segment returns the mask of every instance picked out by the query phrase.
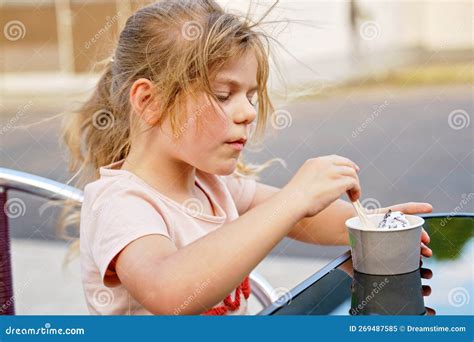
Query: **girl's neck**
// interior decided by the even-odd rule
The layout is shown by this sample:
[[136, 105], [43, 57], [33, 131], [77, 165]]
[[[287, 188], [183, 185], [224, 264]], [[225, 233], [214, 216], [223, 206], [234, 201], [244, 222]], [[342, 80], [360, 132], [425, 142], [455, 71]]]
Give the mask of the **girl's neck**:
[[129, 154], [122, 165], [121, 169], [129, 171], [141, 178], [148, 184], [160, 192], [172, 198], [175, 197], [195, 197], [198, 190], [195, 184], [196, 168], [181, 161], [157, 159], [153, 158], [146, 158], [140, 157], [139, 159]]

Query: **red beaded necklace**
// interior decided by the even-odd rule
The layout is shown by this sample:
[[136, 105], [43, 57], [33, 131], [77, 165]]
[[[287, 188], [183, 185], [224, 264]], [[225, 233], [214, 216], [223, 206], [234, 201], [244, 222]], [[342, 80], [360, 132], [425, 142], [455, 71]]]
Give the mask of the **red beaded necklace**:
[[223, 300], [224, 305], [217, 306], [203, 313], [202, 315], [225, 315], [229, 311], [233, 311], [237, 310], [240, 306], [241, 292], [246, 300], [250, 295], [251, 291], [249, 277], [247, 276], [240, 285], [236, 288], [235, 293], [234, 300], [231, 299], [231, 293]]

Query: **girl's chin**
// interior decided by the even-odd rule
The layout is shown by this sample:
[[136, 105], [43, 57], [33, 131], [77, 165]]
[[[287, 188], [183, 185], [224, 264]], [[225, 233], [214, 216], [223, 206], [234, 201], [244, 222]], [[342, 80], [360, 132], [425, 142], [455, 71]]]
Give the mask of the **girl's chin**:
[[221, 175], [228, 175], [232, 174], [235, 170], [237, 165], [237, 159], [233, 158], [224, 162], [219, 166], [216, 168], [214, 174]]

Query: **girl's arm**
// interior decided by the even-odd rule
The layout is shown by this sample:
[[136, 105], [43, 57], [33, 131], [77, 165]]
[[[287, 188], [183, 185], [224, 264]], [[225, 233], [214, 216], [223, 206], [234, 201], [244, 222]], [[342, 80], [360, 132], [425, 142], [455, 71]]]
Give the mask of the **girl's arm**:
[[[338, 199], [314, 216], [304, 218], [297, 222], [294, 227], [290, 230], [287, 236], [296, 240], [309, 243], [325, 245], [349, 245], [348, 233], [345, 224], [346, 220], [357, 215], [356, 211], [350, 203], [344, 200]], [[389, 206], [394, 211], [401, 211], [407, 214], [429, 213], [432, 212], [432, 206], [427, 203], [412, 202]], [[253, 208], [278, 193], [281, 189], [261, 183], [257, 183], [257, 189], [253, 200], [249, 208]], [[426, 256], [431, 256], [431, 250], [423, 245], [429, 243], [429, 235], [423, 230], [422, 239], [422, 254]], [[385, 212], [390, 208], [379, 208], [378, 212]]]
[[[301, 219], [295, 225], [289, 232], [287, 236], [296, 240], [309, 243], [325, 245], [349, 245], [347, 230], [344, 224], [346, 220], [357, 215], [356, 211], [350, 203], [339, 199], [331, 204], [315, 216]], [[282, 189], [261, 183], [257, 183], [257, 189], [253, 200], [249, 208], [252, 208], [257, 206], [278, 193]]]
[[134, 298], [153, 314], [169, 315], [178, 314], [199, 314], [211, 308], [233, 291], [236, 287], [305, 214], [301, 205], [295, 201], [289, 201], [285, 191], [280, 192], [257, 207], [248, 211], [236, 220], [229, 223], [186, 246], [178, 250], [168, 238], [160, 235], [150, 235], [139, 238], [125, 247], [116, 259], [115, 269], [120, 280]]

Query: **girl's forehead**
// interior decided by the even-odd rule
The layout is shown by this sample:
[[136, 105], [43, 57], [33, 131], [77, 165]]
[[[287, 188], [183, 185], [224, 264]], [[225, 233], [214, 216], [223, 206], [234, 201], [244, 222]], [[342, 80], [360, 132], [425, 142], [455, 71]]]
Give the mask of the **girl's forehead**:
[[213, 80], [215, 83], [222, 84], [226, 84], [234, 86], [241, 86], [253, 88], [257, 88], [257, 70], [258, 66], [256, 58], [254, 54], [248, 53], [241, 56], [231, 58], [216, 74]]
[[256, 91], [258, 87], [258, 86], [255, 80], [250, 82], [247, 80], [243, 80], [242, 77], [233, 78], [232, 76], [226, 75], [222, 75], [219, 77], [215, 77], [217, 78], [213, 81], [217, 85], [224, 85], [229, 86], [232, 88], [240, 89], [243, 88], [249, 88], [249, 91]]
[[236, 56], [229, 58], [223, 66], [220, 71], [225, 72], [239, 72], [247, 68], [252, 67], [256, 69], [258, 65], [256, 56], [253, 50], [249, 50], [245, 52]]

